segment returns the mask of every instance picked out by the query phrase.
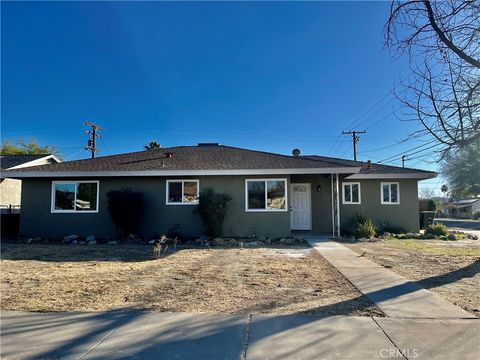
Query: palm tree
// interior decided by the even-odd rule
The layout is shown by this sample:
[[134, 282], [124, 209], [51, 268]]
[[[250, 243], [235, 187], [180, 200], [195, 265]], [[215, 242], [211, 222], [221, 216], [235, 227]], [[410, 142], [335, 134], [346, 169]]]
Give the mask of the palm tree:
[[445, 184], [443, 184], [441, 188], [441, 192], [444, 194], [443, 205], [443, 209], [442, 213], [444, 211], [446, 204], [447, 199], [446, 196], [447, 198], [448, 186]]
[[161, 149], [162, 147], [159, 143], [155, 141], [151, 141], [148, 145], [144, 146], [145, 150], [154, 150]]

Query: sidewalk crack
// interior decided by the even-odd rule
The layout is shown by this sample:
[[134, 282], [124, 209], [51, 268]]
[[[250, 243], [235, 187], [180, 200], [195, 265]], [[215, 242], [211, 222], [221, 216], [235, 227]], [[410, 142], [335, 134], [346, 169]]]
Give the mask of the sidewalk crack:
[[245, 332], [243, 340], [243, 346], [241, 355], [240, 360], [246, 360], [246, 356], [247, 354], [250, 337], [251, 326], [252, 318], [252, 314], [248, 314], [248, 320], [246, 326]]
[[393, 345], [395, 347], [405, 360], [409, 360], [408, 359], [404, 354], [403, 351], [399, 347], [393, 340], [380, 325], [375, 319], [376, 318], [371, 317], [371, 318], [373, 321], [382, 332]]

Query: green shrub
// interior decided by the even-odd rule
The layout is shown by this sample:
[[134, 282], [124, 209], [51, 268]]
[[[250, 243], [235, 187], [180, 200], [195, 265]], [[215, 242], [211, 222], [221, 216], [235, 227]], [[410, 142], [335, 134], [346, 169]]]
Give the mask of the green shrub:
[[453, 234], [449, 234], [447, 237], [448, 240], [453, 240], [451, 241], [456, 240], [457, 240], [457, 236], [456, 235], [452, 233]]
[[472, 219], [475, 220], [479, 220], [480, 218], [480, 211], [475, 211], [472, 215]]
[[134, 192], [127, 188], [128, 189], [114, 190], [110, 191], [106, 194], [108, 211], [120, 238], [124, 238], [130, 234], [136, 232], [139, 226], [143, 208], [143, 194], [140, 192]]
[[366, 238], [368, 239], [374, 237], [376, 234], [376, 229], [375, 225], [371, 219], [367, 219], [357, 224], [355, 232], [355, 237], [358, 238]]
[[224, 193], [217, 193], [212, 189], [208, 188], [200, 193], [198, 206], [195, 210], [200, 216], [206, 230], [206, 235], [214, 237], [221, 236], [223, 231], [223, 225], [228, 206], [228, 202], [233, 198], [229, 195]]
[[356, 230], [359, 223], [362, 223], [369, 219], [358, 213], [356, 213], [346, 220], [345, 224], [342, 225], [342, 235], [347, 237], [354, 236], [355, 236]]
[[436, 202], [432, 199], [428, 199], [427, 204], [427, 210], [430, 211], [435, 211], [437, 210], [437, 206]]
[[388, 232], [392, 234], [403, 234], [407, 232], [407, 230], [399, 226], [394, 225], [388, 221], [384, 221], [378, 225], [378, 233], [381, 234]]
[[427, 234], [431, 234], [437, 236], [444, 236], [448, 235], [448, 231], [447, 227], [443, 224], [431, 224], [433, 225], [428, 225], [425, 230], [426, 235]]

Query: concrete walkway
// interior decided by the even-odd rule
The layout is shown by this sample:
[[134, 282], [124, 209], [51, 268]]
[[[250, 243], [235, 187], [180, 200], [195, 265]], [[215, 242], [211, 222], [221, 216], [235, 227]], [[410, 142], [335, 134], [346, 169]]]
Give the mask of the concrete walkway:
[[480, 322], [476, 320], [399, 319], [339, 316], [325, 317], [301, 315], [284, 316], [270, 315], [214, 315], [120, 311], [92, 313], [30, 313], [1, 311], [0, 315], [1, 329], [0, 343], [1, 359], [198, 359], [219, 360], [296, 359], [300, 360], [327, 359], [451, 359], [474, 360], [480, 356]]
[[359, 291], [367, 297], [389, 317], [424, 319], [462, 319], [475, 318], [473, 315], [458, 307], [430, 291], [424, 289], [418, 285], [354, 252], [339, 243], [332, 241], [326, 238], [307, 239], [312, 247], [316, 250], [356, 287]]

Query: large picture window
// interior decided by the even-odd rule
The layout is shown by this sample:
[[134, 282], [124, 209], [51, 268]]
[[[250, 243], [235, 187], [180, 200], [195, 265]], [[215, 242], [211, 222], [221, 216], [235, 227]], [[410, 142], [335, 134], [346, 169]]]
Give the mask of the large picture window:
[[198, 204], [199, 192], [199, 180], [167, 180], [166, 195], [166, 205], [193, 205]]
[[399, 183], [397, 182], [382, 182], [381, 185], [381, 203], [384, 204], [400, 204], [400, 192]]
[[52, 181], [52, 197], [51, 212], [68, 213], [77, 212], [81, 213], [94, 212], [98, 212], [98, 198], [99, 194], [98, 191], [99, 181]]
[[351, 182], [353, 183], [343, 183], [343, 195], [342, 200], [343, 198], [343, 204], [361, 204], [361, 192], [360, 183], [355, 183]]
[[246, 180], [246, 211], [287, 211], [287, 206], [286, 179], [257, 179], [253, 180]]

